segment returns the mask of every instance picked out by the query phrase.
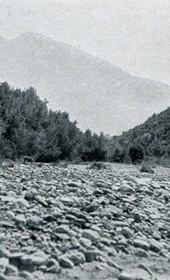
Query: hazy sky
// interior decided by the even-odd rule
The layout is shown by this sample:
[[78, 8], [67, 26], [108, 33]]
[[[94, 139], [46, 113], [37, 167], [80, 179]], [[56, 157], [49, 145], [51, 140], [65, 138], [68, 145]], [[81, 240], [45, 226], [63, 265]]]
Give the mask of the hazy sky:
[[103, 58], [133, 74], [150, 78], [170, 84], [170, 0], [0, 0], [0, 5], [1, 9], [0, 16], [0, 35], [10, 39], [16, 37], [25, 32], [30, 31], [42, 33], [58, 41], [66, 42], [94, 55]]

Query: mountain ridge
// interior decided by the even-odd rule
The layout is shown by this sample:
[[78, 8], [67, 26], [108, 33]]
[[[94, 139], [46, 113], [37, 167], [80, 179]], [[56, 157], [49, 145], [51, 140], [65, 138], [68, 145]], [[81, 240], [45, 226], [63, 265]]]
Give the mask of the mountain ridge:
[[147, 79], [134, 76], [104, 60], [97, 58], [66, 43], [57, 42], [40, 34], [30, 32], [11, 40], [5, 40], [5, 45], [0, 42], [0, 73], [2, 77], [14, 87], [26, 88], [32, 86], [37, 89], [37, 92], [40, 97], [49, 100], [49, 107], [55, 110], [68, 111], [72, 120], [78, 120], [80, 128], [84, 130], [89, 128], [95, 132], [104, 132], [113, 135], [121, 133], [123, 130], [127, 130], [142, 122], [152, 114], [165, 109], [170, 101], [170, 87], [165, 84]]
[[17, 39], [23, 38], [25, 41], [26, 37], [28, 39], [30, 39], [30, 37], [40, 39], [42, 40], [47, 39], [45, 40], [50, 41], [53, 43], [59, 44], [62, 46], [68, 47], [74, 49], [91, 57], [91, 58], [95, 58], [96, 60], [103, 61], [106, 65], [106, 63], [112, 67], [114, 66], [116, 68], [121, 72], [125, 73], [130, 76], [141, 79], [145, 80], [169, 87], [170, 87], [170, 85], [167, 84], [163, 82], [146, 77], [141, 76], [137, 75], [131, 74], [127, 71], [120, 67], [112, 63], [107, 60], [103, 59], [89, 53], [88, 53], [81, 49], [68, 43], [61, 41], [56, 41], [49, 37], [43, 34], [39, 33], [32, 32], [30, 31], [31, 32], [26, 32], [12, 39], [8, 39], [1, 35], [0, 36], [0, 40], [2, 40], [6, 42], [14, 42], [19, 40]]

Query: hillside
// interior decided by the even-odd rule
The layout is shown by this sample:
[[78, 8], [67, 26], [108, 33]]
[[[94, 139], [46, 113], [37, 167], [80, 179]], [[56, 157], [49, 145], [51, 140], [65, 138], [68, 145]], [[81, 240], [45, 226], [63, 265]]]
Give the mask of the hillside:
[[142, 149], [145, 158], [149, 157], [166, 158], [170, 158], [170, 107], [158, 114], [154, 114], [143, 123], [144, 124], [139, 125], [117, 137], [112, 137], [111, 142], [114, 147], [114, 149], [118, 148], [119, 152], [119, 156], [122, 151], [122, 161], [123, 159], [123, 150], [127, 152], [129, 148], [135, 146]]
[[142, 122], [153, 113], [157, 113], [165, 109], [170, 102], [170, 88], [166, 85], [147, 79], [139, 78], [130, 75], [119, 68], [107, 62], [97, 58], [67, 44], [55, 41], [37, 34], [31, 33], [27, 33], [15, 39], [11, 40], [6, 40], [0, 37], [0, 80], [9, 82], [13, 87], [27, 88], [31, 86], [37, 89], [37, 93], [41, 98], [49, 100], [49, 108], [68, 112], [72, 121], [77, 120], [79, 128], [83, 130], [89, 128], [93, 131], [98, 133], [102, 131], [111, 135], [120, 134], [123, 130], [127, 130]]

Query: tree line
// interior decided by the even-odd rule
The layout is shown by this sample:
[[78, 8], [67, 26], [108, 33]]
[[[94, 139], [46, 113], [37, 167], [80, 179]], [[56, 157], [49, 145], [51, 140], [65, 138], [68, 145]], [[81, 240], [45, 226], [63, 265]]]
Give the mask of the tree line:
[[0, 85], [0, 156], [14, 159], [18, 159], [27, 156], [33, 157], [36, 161], [49, 162], [67, 159], [67, 160], [88, 161], [96, 160], [100, 161], [106, 159], [107, 149], [107, 140], [103, 133], [98, 134], [93, 134], [90, 130], [86, 130], [85, 133], [81, 132], [76, 123], [69, 120], [69, 116], [67, 112], [56, 111], [48, 110], [47, 104], [47, 100], [41, 101], [33, 87], [23, 91], [19, 89], [13, 89], [5, 82]]
[[34, 158], [35, 161], [46, 162], [52, 162], [60, 160], [68, 160], [76, 162], [87, 161], [129, 162], [136, 163], [148, 158], [156, 158], [158, 162], [162, 159], [170, 159], [170, 108], [164, 111], [159, 114], [155, 114], [144, 123], [126, 132], [119, 136], [109, 137], [100, 132], [99, 136], [88, 129], [83, 133], [77, 126], [77, 121], [71, 122], [67, 112], [53, 111], [48, 109], [46, 100], [42, 101], [38, 96], [34, 88], [30, 88], [25, 90], [11, 88], [6, 82], [0, 85], [0, 156], [16, 160], [26, 156]]

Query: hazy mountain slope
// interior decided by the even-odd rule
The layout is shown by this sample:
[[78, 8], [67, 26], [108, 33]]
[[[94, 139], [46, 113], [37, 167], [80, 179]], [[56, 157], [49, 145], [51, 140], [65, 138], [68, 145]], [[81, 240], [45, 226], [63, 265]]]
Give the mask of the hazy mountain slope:
[[143, 121], [154, 112], [158, 112], [166, 108], [170, 102], [170, 87], [150, 80], [134, 77], [123, 71], [119, 68], [105, 61], [101, 60], [64, 43], [56, 42], [50, 39], [34, 33], [27, 33], [11, 41], [0, 38], [0, 79], [5, 80], [15, 87], [27, 87], [32, 86], [36, 88], [38, 94], [42, 98], [47, 98], [49, 101], [49, 106], [54, 110], [64, 110], [68, 111], [72, 120], [77, 119], [79, 127], [83, 130], [89, 128], [96, 132], [103, 131], [112, 135], [128, 129]]

